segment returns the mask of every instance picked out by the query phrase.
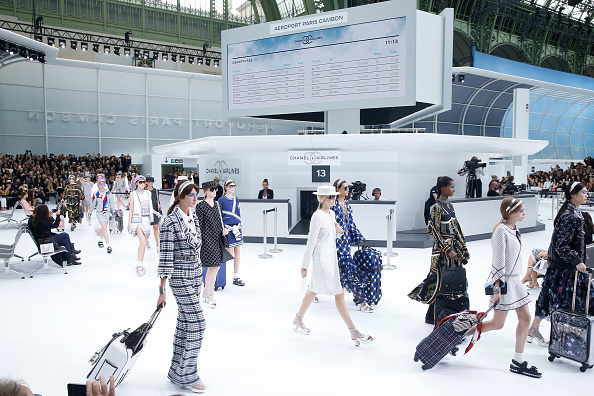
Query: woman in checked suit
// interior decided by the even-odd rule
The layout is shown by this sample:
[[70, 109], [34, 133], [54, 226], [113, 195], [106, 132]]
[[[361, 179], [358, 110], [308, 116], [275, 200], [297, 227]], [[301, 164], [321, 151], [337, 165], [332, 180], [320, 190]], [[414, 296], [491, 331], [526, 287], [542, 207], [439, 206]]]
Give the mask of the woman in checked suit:
[[166, 303], [166, 279], [169, 279], [169, 284], [178, 306], [178, 315], [174, 341], [174, 351], [168, 377], [174, 384], [197, 393], [205, 392], [205, 386], [202, 382], [197, 372], [197, 358], [200, 350], [205, 328], [205, 322], [202, 308], [200, 304], [200, 294], [202, 287], [202, 268], [200, 262], [200, 250], [202, 242], [200, 228], [196, 214], [192, 215], [191, 208], [196, 207], [198, 187], [188, 180], [176, 186], [176, 198], [161, 226], [160, 233], [160, 257], [158, 271], [160, 278], [158, 305]]

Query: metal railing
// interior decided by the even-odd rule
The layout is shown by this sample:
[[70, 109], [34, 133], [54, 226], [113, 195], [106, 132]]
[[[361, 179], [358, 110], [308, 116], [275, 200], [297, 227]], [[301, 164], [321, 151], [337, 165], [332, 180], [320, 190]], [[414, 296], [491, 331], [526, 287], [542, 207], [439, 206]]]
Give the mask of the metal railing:
[[[283, 249], [279, 249], [277, 245], [278, 233], [277, 227], [278, 219], [277, 215], [278, 211], [278, 207], [276, 207], [267, 210], [263, 210], [263, 240], [264, 250], [262, 254], [258, 255], [259, 258], [264, 259], [268, 259], [274, 257], [269, 253], [281, 253]], [[269, 250], [267, 244], [268, 235], [267, 230], [267, 216], [269, 212], [274, 212], [274, 229], [273, 238], [274, 248]]]

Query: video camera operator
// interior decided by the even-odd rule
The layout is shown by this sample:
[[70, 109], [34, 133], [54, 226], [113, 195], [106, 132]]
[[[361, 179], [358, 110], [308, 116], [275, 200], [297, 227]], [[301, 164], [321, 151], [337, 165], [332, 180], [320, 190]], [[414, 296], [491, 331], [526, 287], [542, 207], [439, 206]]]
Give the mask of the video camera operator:
[[503, 195], [513, 195], [517, 193], [518, 191], [518, 186], [515, 185], [513, 176], [509, 176], [505, 182], [502, 182], [502, 184], [505, 188], [505, 189], [502, 194]]
[[502, 196], [506, 188], [506, 184], [500, 184], [498, 180], [494, 179], [496, 180], [492, 180], [489, 184], [489, 189], [487, 193], [487, 196]]
[[480, 159], [479, 160], [477, 156], [473, 156], [470, 160], [465, 161], [464, 166], [456, 173], [461, 176], [467, 175], [466, 198], [478, 198], [482, 197], [482, 182], [480, 177], [484, 176], [484, 168], [486, 167], [486, 163], [482, 163]]

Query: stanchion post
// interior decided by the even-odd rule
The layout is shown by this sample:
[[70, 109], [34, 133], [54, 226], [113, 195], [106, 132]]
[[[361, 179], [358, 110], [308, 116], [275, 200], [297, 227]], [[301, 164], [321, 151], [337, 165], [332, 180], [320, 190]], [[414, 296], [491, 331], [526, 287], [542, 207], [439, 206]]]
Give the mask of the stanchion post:
[[387, 224], [387, 251], [385, 254], [387, 260], [383, 267], [384, 270], [393, 270], [397, 268], [396, 266], [390, 263], [392, 257], [396, 257], [397, 253], [392, 252], [392, 247], [393, 243], [392, 239], [393, 217], [393, 209], [390, 209], [390, 213], [386, 216]]
[[267, 212], [265, 209], [263, 212], [263, 237], [264, 253], [257, 256], [262, 259], [267, 259], [272, 258], [272, 255], [267, 253]]
[[277, 228], [277, 217], [278, 209], [276, 206], [274, 209], [274, 233], [273, 238], [274, 244], [274, 248], [269, 250], [270, 253], [281, 253], [283, 249], [278, 249], [277, 244], [277, 237], [278, 233]]

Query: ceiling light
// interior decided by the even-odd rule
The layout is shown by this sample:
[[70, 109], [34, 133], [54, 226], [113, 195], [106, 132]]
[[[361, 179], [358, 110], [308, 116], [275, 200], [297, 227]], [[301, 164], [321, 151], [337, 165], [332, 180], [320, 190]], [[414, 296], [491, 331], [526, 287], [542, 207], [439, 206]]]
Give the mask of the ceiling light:
[[219, 67], [220, 64], [218, 59], [215, 59], [214, 62], [214, 67]]
[[179, 60], [181, 63], [185, 63], [185, 55], [180, 55]]
[[61, 48], [65, 48], [66, 44], [66, 40], [62, 39], [59, 39], [59, 47]]
[[464, 83], [465, 79], [465, 74], [459, 74], [458, 76], [458, 80], [460, 83]]
[[109, 54], [110, 52], [110, 46], [106, 45], [104, 45], [104, 52], [105, 54]]
[[93, 44], [93, 51], [97, 53], [99, 52], [99, 44]]
[[134, 58], [138, 59], [139, 57], [140, 59], [140, 50], [136, 49], [134, 51]]
[[55, 47], [55, 39], [52, 37], [48, 37], [47, 40], [48, 45], [53, 46], [51, 47]]
[[158, 60], [159, 56], [159, 53], [155, 51], [154, 53], [153, 51], [153, 60]]
[[172, 54], [171, 59], [173, 62], [177, 62], [177, 56], [176, 54]]
[[77, 44], [77, 42], [75, 41], [71, 41], [71, 46], [70, 44], [71, 49], [76, 50], [78, 49]]
[[164, 61], [168, 60], [168, 55], [167, 53], [163, 53], [162, 56], [162, 60], [164, 60]]
[[197, 58], [197, 63], [198, 65], [202, 65], [204, 63], [204, 59], [200, 57]]
[[209, 58], [205, 59], [205, 62], [206, 66], [210, 66], [211, 62], [211, 60], [212, 59]]
[[144, 59], [148, 59], [149, 57], [149, 52], [150, 51], [147, 50], [143, 51], [143, 57]]
[[87, 51], [88, 49], [88, 43], [84, 42], [82, 42], [81, 45], [81, 50], [83, 51]]
[[194, 58], [193, 56], [189, 56], [188, 59], [189, 64], [194, 64]]
[[130, 48], [124, 48], [124, 55], [126, 56], [130, 56]]
[[120, 47], [114, 47], [114, 54], [118, 56], [120, 56]]

